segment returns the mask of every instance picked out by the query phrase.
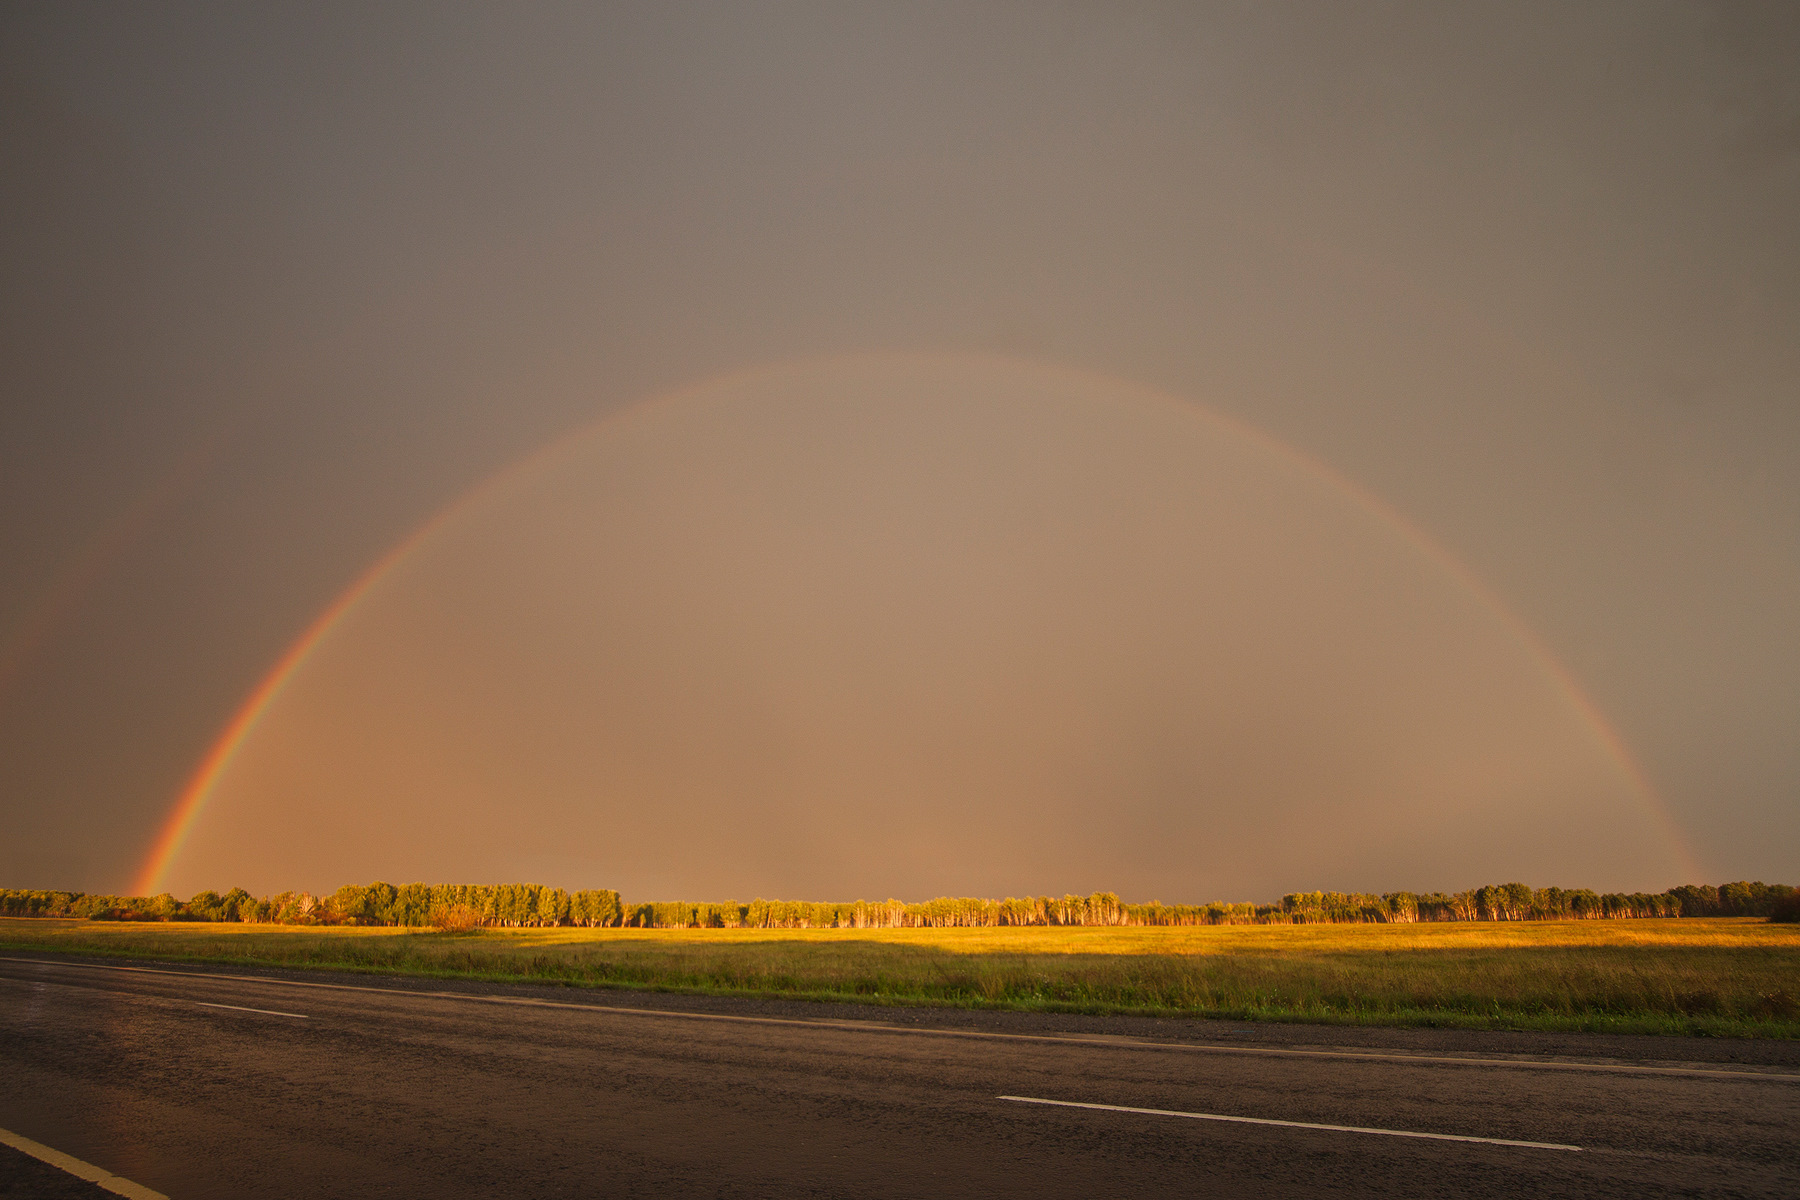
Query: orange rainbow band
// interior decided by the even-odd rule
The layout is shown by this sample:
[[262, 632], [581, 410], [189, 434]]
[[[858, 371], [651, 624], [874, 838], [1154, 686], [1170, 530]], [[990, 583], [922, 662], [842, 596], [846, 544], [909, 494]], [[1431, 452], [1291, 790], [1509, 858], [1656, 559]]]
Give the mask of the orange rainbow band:
[[1558, 685], [1639, 794], [1645, 810], [1690, 882], [1700, 880], [1705, 875], [1685, 833], [1615, 727], [1566, 665], [1522, 618], [1461, 561], [1419, 526], [1377, 496], [1325, 465], [1297, 451], [1291, 451], [1378, 515], [1389, 521], [1488, 608]]
[[609, 424], [676, 402], [689, 395], [778, 368], [778, 364], [725, 373], [673, 392], [639, 401], [577, 428], [514, 461], [446, 505], [372, 564], [317, 616], [281, 656], [242, 703], [189, 778], [165, 820], [132, 886], [133, 895], [151, 895], [159, 891], [170, 866], [179, 854], [217, 784], [269, 707], [332, 629], [358, 605], [394, 567], [456, 517], [510, 481]]
[[421, 538], [439, 525], [436, 518], [383, 556], [323, 611], [276, 662], [241, 705], [193, 773], [165, 821], [133, 887], [133, 895], [151, 895], [160, 889], [163, 875], [181, 849], [208, 796], [266, 710], [331, 629], [393, 565], [405, 556]]
[[577, 428], [513, 462], [447, 505], [375, 562], [332, 602], [273, 665], [221, 732], [178, 797], [142, 866], [132, 891], [140, 896], [156, 893], [216, 785], [260, 719], [325, 637], [394, 567], [456, 517], [510, 481], [612, 423], [645, 414], [699, 393], [803, 364], [888, 360], [1001, 362], [1046, 370], [1154, 397], [1189, 414], [1222, 425], [1328, 483], [1393, 528], [1468, 591], [1493, 614], [1564, 693], [1637, 792], [1647, 815], [1691, 880], [1703, 875], [1684, 833], [1610, 721], [1569, 670], [1533, 630], [1458, 558], [1390, 504], [1322, 461], [1241, 420], [1167, 394], [1084, 371], [992, 355], [887, 355], [841, 356], [762, 365], [709, 378], [693, 385], [637, 402]]

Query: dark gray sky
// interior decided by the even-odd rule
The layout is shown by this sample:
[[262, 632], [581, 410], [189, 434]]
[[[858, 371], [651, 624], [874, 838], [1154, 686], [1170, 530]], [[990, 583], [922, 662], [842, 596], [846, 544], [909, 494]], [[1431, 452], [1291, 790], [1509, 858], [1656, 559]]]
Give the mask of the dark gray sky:
[[[1421, 528], [1538, 638], [1616, 729], [1713, 878], [1793, 878], [1800, 858], [1800, 58], [1800, 24], [1791, 5], [837, 5], [534, 7], [10, 5], [0, 17], [0, 708], [0, 882], [119, 889], [136, 880], [176, 798], [257, 683], [336, 596], [435, 513], [520, 456], [633, 402], [739, 368], [850, 353], [997, 354], [1159, 390], [1250, 426], [1326, 466]], [[1185, 900], [1313, 887], [1467, 886], [1456, 864], [1547, 882], [1664, 888], [1675, 867], [1592, 834], [1591, 878], [1565, 845], [1478, 863], [1456, 849], [1486, 835], [1452, 821], [1410, 850], [1339, 858], [1295, 829], [1290, 857], [1242, 832], [1189, 877], [1110, 842], [1103, 885]], [[546, 882], [601, 886], [637, 868], [617, 853], [545, 855], [542, 831], [495, 842], [491, 868], [358, 823], [342, 795], [297, 795], [338, 838], [281, 867], [316, 889], [366, 874], [557, 875]], [[717, 890], [969, 891], [1087, 886], [1063, 842], [1005, 874], [906, 872], [904, 856], [833, 876], [772, 857]], [[1258, 793], [1292, 746], [1213, 777], [1177, 754], [1132, 756], [1124, 739], [1093, 788], [1159, 796], [1147, 838], [1185, 829], [1186, 797]], [[544, 784], [495, 745], [486, 788], [504, 827]], [[327, 684], [320, 679], [292, 703], [369, 704], [374, 682]], [[176, 889], [237, 883], [227, 857], [174, 870]], [[632, 887], [712, 891], [689, 877], [649, 872]], [[233, 810], [257, 804], [249, 747]], [[1361, 798], [1313, 791], [1344, 822]], [[1136, 446], [1131, 429], [1107, 427], [1093, 446]], [[246, 856], [245, 884], [287, 886]], [[1129, 771], [1182, 760], [1151, 787]]]

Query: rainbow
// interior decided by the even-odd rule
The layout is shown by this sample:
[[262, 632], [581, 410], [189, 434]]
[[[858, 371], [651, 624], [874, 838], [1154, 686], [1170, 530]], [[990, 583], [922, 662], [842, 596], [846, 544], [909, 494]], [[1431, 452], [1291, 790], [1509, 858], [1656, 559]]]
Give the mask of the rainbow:
[[795, 368], [836, 363], [922, 361], [998, 364], [1054, 373], [1116, 389], [1121, 386], [1228, 429], [1334, 487], [1397, 532], [1481, 603], [1558, 686], [1638, 793], [1644, 810], [1691, 880], [1703, 875], [1689, 841], [1618, 732], [1579, 682], [1537, 633], [1463, 563], [1425, 530], [1369, 490], [1314, 457], [1245, 422], [1173, 396], [1064, 366], [1052, 367], [998, 355], [885, 355], [838, 356], [769, 364], [710, 377], [687, 387], [639, 401], [573, 430], [508, 465], [445, 506], [372, 564], [308, 625], [245, 698], [189, 778], [161, 826], [133, 886], [134, 895], [157, 893], [218, 783], [270, 707], [331, 631], [378, 587], [391, 570], [458, 517], [513, 480], [546, 463], [609, 426], [646, 415], [704, 392]]

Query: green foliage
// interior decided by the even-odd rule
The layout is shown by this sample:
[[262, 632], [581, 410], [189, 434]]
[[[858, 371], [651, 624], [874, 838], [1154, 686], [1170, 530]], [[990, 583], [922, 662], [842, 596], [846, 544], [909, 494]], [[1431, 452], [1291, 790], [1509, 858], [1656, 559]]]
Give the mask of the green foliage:
[[1279, 903], [1126, 904], [1113, 893], [995, 899], [943, 897], [921, 902], [817, 902], [756, 899], [750, 902], [622, 902], [618, 892], [605, 888], [572, 892], [539, 884], [457, 885], [413, 883], [397, 886], [381, 882], [345, 886], [323, 899], [298, 891], [258, 899], [236, 887], [224, 895], [205, 890], [184, 904], [170, 895], [127, 897], [69, 892], [0, 889], [0, 916], [149, 921], [193, 921], [319, 925], [537, 927], [733, 928], [786, 929], [962, 928], [1022, 926], [1160, 926], [1604, 919], [1659, 917], [1763, 916], [1778, 920], [1800, 920], [1800, 901], [1793, 886], [1741, 881], [1718, 886], [1684, 885], [1663, 893], [1598, 894], [1589, 889], [1533, 888], [1515, 881], [1451, 894], [1303, 892], [1285, 895]]

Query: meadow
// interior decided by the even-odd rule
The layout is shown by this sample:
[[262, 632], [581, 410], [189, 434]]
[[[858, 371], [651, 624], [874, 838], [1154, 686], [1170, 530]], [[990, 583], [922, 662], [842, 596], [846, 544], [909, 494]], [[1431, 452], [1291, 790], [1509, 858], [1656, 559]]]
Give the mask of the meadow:
[[169, 960], [857, 1002], [1280, 1021], [1800, 1038], [1800, 926], [1737, 918], [1379, 924], [841, 929], [484, 928], [458, 933], [402, 927], [113, 922], [0, 918], [0, 947], [17, 951], [78, 953]]

